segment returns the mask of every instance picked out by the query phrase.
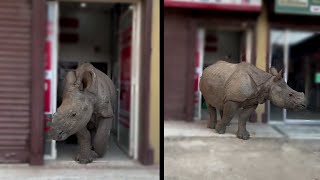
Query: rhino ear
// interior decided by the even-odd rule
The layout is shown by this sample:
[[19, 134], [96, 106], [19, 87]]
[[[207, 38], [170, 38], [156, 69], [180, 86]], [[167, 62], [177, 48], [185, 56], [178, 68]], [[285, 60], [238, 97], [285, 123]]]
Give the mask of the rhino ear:
[[283, 69], [281, 69], [278, 74], [282, 77], [283, 77], [283, 72], [284, 74]]
[[71, 84], [75, 83], [76, 79], [76, 76], [74, 71], [70, 71], [66, 74], [65, 79], [65, 80], [67, 84]]
[[281, 69], [279, 73], [278, 73], [274, 79], [275, 83], [276, 82], [282, 79], [283, 74], [283, 70]]
[[85, 71], [83, 74], [81, 83], [82, 85], [82, 90], [87, 90], [91, 88], [89, 87], [92, 87], [94, 75], [92, 71]]
[[91, 64], [87, 63], [83, 64], [76, 70], [76, 79], [77, 77], [76, 84], [80, 86], [78, 86], [80, 91], [88, 91], [95, 94], [97, 90], [96, 90], [97, 88], [95, 86], [96, 74], [94, 68]]
[[278, 73], [276, 69], [277, 68], [272, 67], [269, 69], [269, 73], [270, 73], [274, 76], [278, 75]]
[[76, 80], [76, 76], [75, 71], [69, 71], [66, 75], [64, 79], [62, 84], [63, 88], [61, 89], [69, 89], [71, 86], [75, 84]]

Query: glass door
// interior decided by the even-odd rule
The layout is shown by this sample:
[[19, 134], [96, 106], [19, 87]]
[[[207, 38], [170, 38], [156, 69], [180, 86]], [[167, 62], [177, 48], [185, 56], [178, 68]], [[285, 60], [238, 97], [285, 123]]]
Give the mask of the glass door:
[[304, 92], [307, 99], [307, 109], [300, 111], [292, 111], [276, 107], [272, 103], [268, 102], [269, 116], [271, 122], [279, 122], [283, 121], [287, 123], [309, 124], [320, 124], [320, 42], [320, 33], [308, 31], [299, 31], [279, 30], [271, 30], [270, 53], [269, 65], [275, 67], [278, 71], [282, 69], [284, 70], [284, 78], [288, 85], [293, 89], [300, 92]]
[[320, 33], [316, 32], [294, 31], [287, 31], [287, 38], [288, 36], [287, 45], [288, 62], [287, 65], [287, 84], [293, 89], [300, 92], [304, 92], [306, 96], [308, 104], [308, 108], [306, 110], [297, 112], [287, 110], [286, 117], [286, 121], [290, 122], [313, 123], [320, 123], [320, 79], [319, 75], [320, 71]]
[[44, 102], [45, 112], [44, 116], [45, 126], [45, 148], [44, 159], [56, 159], [57, 155], [56, 142], [48, 137], [48, 133], [53, 112], [55, 112], [57, 104], [56, 102], [57, 98], [57, 72], [58, 66], [57, 68], [58, 58], [58, 27], [59, 5], [57, 1], [51, 1], [47, 3], [47, 33], [46, 46], [45, 51], [46, 49], [45, 68], [45, 95]]
[[131, 116], [130, 112], [131, 106], [130, 107], [131, 93], [131, 68], [132, 60], [131, 56], [132, 52], [132, 11], [129, 7], [128, 10], [121, 15], [119, 25], [119, 51], [120, 73], [120, 92], [119, 103], [118, 130], [117, 137], [120, 147], [129, 154], [130, 146], [130, 126]]
[[[270, 69], [270, 67], [275, 67], [279, 72], [282, 68], [284, 71], [284, 67], [285, 43], [285, 31], [283, 30], [272, 30], [270, 34], [270, 45], [269, 49], [270, 49], [269, 61], [269, 65], [268, 69]], [[284, 118], [284, 113], [283, 109], [275, 106], [269, 101], [268, 102], [268, 110], [269, 118], [268, 122], [273, 122], [271, 123], [279, 122], [283, 122]]]
[[205, 31], [203, 28], [199, 28], [197, 32], [197, 38], [196, 43], [197, 51], [196, 53], [195, 68], [194, 82], [195, 80], [194, 88], [194, 98], [195, 96], [194, 103], [194, 119], [197, 120], [201, 120], [202, 101], [202, 95], [199, 86], [200, 77], [201, 77], [203, 69], [204, 54], [205, 36]]

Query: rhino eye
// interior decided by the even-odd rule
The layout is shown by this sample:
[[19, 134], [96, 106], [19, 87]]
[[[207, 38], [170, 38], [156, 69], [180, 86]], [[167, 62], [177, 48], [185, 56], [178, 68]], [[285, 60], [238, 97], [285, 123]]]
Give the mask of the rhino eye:
[[77, 115], [76, 114], [75, 112], [73, 113], [72, 114], [73, 117]]
[[293, 96], [292, 92], [291, 94], [290, 92], [289, 96]]

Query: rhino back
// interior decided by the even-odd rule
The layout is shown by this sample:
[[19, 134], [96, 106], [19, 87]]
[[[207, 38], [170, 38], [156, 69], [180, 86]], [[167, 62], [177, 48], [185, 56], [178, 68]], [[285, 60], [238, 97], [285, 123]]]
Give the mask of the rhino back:
[[115, 87], [113, 81], [107, 75], [100, 71], [101, 70], [96, 69], [98, 87], [98, 91], [97, 95], [101, 102], [106, 102], [111, 101], [113, 109], [115, 106], [116, 102], [116, 98]]
[[208, 103], [212, 106], [217, 108], [221, 110], [223, 109], [223, 102], [225, 94], [225, 86], [228, 80], [232, 75], [236, 69], [238, 65], [236, 64], [229, 63], [224, 61], [218, 61], [218, 62], [214, 64], [207, 67], [203, 72], [202, 76], [200, 80], [200, 89], [207, 103]]

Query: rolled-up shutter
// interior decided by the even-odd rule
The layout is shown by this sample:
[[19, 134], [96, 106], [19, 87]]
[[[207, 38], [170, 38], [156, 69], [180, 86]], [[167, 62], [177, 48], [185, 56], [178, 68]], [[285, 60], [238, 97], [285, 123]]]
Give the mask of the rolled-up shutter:
[[30, 124], [31, 70], [31, 0], [1, 0], [0, 3], [0, 162], [27, 162], [29, 158]]

